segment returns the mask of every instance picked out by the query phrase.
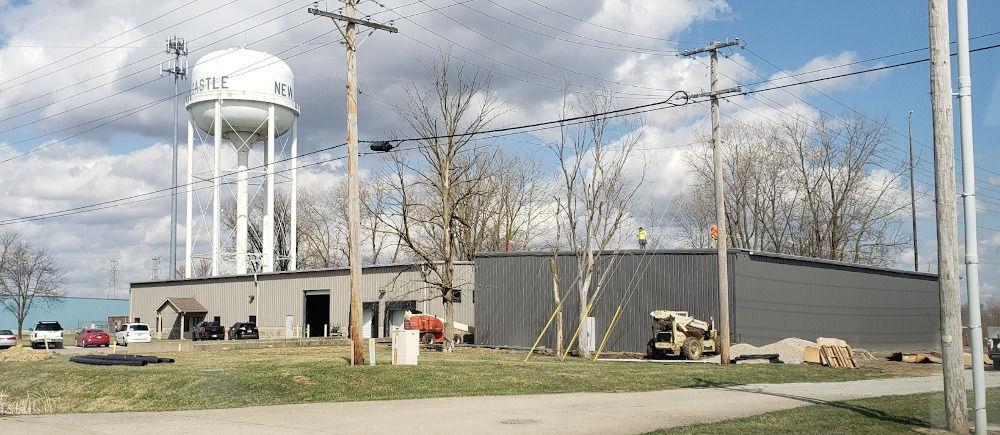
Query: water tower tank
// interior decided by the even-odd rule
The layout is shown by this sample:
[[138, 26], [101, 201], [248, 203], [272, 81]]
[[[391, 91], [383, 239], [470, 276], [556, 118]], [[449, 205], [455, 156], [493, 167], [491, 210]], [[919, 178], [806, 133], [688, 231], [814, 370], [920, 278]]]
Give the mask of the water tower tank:
[[233, 48], [209, 53], [200, 58], [191, 71], [192, 90], [186, 106], [198, 128], [209, 134], [214, 134], [215, 102], [221, 99], [222, 123], [222, 135], [239, 148], [241, 143], [248, 147], [267, 134], [268, 105], [273, 103], [275, 107], [275, 137], [281, 136], [291, 128], [294, 118], [298, 116], [298, 108], [294, 101], [294, 78], [291, 69], [284, 61], [270, 54], [244, 48]]

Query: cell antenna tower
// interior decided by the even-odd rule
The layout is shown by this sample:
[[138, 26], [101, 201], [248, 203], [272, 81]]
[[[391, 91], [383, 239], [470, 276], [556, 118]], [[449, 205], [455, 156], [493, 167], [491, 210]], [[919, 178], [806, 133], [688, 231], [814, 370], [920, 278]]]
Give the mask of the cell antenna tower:
[[108, 290], [107, 299], [115, 299], [117, 296], [118, 281], [119, 273], [119, 268], [118, 266], [119, 262], [118, 258], [109, 258], [110, 268], [109, 273]]
[[161, 74], [169, 74], [174, 76], [173, 135], [171, 189], [170, 242], [169, 254], [170, 258], [170, 271], [168, 275], [171, 279], [176, 278], [177, 270], [177, 243], [178, 177], [178, 127], [179, 83], [187, 77], [187, 70], [188, 66], [186, 57], [188, 53], [186, 41], [182, 38], [173, 35], [167, 42], [166, 52], [174, 55], [172, 62], [165, 68], [161, 66]]
[[[297, 178], [297, 128], [299, 109], [293, 95], [294, 79], [291, 69], [284, 61], [270, 54], [244, 48], [234, 48], [207, 53], [191, 69], [191, 92], [186, 107], [189, 114], [188, 124], [185, 265], [185, 278], [192, 278], [193, 260], [211, 260], [210, 276], [296, 269]], [[275, 253], [275, 186], [288, 183], [289, 216], [286, 253]], [[261, 227], [253, 232], [254, 239], [249, 241], [250, 208], [261, 195], [264, 200], [255, 223]], [[235, 213], [228, 209], [225, 231], [222, 216], [224, 206], [235, 202]], [[265, 143], [264, 150], [253, 146], [262, 139]], [[248, 242], [253, 242], [255, 252], [251, 252]], [[195, 218], [195, 204], [201, 217]], [[200, 242], [207, 238], [207, 250]], [[276, 173], [279, 160], [283, 167]], [[223, 147], [224, 140], [233, 146]]]

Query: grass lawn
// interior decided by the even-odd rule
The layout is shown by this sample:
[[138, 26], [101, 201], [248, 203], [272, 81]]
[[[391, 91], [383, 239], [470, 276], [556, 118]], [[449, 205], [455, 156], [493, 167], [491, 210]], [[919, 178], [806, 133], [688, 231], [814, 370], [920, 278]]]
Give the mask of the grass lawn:
[[872, 369], [849, 370], [805, 365], [737, 365], [725, 367], [706, 364], [598, 363], [572, 358], [563, 363], [552, 357], [534, 357], [529, 364], [522, 364], [523, 354], [471, 349], [462, 349], [453, 354], [422, 351], [419, 366], [392, 366], [388, 364], [388, 347], [378, 347], [380, 365], [351, 368], [347, 365], [348, 349], [344, 347], [308, 347], [304, 348], [263, 349], [158, 355], [176, 358], [176, 363], [135, 367], [82, 365], [70, 362], [63, 356], [40, 362], [0, 362], [0, 372], [4, 375], [0, 390], [14, 400], [33, 398], [46, 401], [53, 412], [87, 412], [169, 410], [235, 407], [310, 402], [372, 400], [454, 396], [553, 393], [591, 391], [611, 392], [636, 391], [729, 384], [857, 380], [891, 376], [882, 370]]
[[[767, 413], [756, 416], [713, 423], [661, 430], [655, 433], [688, 433], [692, 434], [747, 433], [913, 433], [915, 428], [940, 427], [944, 425], [944, 401], [942, 392], [910, 395], [892, 396], [833, 402]], [[987, 389], [988, 421], [993, 422], [1000, 421], [1000, 388]]]

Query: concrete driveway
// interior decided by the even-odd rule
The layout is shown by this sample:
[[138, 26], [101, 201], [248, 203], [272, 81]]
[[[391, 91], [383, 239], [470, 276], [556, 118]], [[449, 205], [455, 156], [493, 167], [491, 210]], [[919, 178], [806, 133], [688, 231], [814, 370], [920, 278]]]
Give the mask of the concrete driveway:
[[[6, 433], [54, 434], [59, 433], [205, 434], [338, 433], [364, 434], [379, 433], [515, 433], [519, 434], [580, 433], [606, 434], [642, 433], [656, 429], [736, 418], [834, 400], [940, 391], [943, 383], [940, 376], [826, 383], [764, 384], [724, 388], [714, 387], [634, 393], [582, 393], [538, 395], [467, 397], [366, 402], [322, 403], [211, 410], [140, 413], [68, 414], [1, 418], [0, 425]], [[989, 372], [987, 378], [990, 387], [1000, 387], [1000, 372]]]

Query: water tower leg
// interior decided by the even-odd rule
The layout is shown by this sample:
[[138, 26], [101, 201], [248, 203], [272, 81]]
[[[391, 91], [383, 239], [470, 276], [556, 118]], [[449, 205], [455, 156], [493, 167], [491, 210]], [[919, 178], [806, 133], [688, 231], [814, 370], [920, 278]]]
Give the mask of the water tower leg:
[[274, 157], [274, 144], [275, 140], [274, 133], [275, 124], [274, 119], [274, 104], [268, 105], [267, 132], [266, 155], [266, 209], [263, 226], [263, 239], [262, 243], [264, 262], [263, 272], [272, 272], [274, 269]]
[[221, 186], [221, 144], [222, 130], [221, 107], [221, 100], [215, 100], [214, 135], [214, 152], [213, 185], [212, 202], [213, 206], [212, 237], [212, 253], [211, 276], [219, 276], [219, 266], [221, 250], [220, 242]]
[[297, 269], [297, 166], [297, 123], [298, 117], [293, 119], [291, 134], [291, 176], [290, 199], [290, 228], [289, 251], [289, 270], [294, 271]]
[[248, 228], [248, 179], [247, 174], [249, 155], [249, 147], [244, 144], [238, 144], [238, 151], [237, 194], [237, 217], [236, 250], [236, 266], [238, 274], [247, 274], [247, 250]]
[[185, 245], [185, 278], [190, 278], [192, 275], [192, 254], [193, 197], [193, 174], [194, 168], [193, 164], [194, 144], [194, 133], [192, 120], [189, 115], [187, 122], [187, 174], [186, 197]]

